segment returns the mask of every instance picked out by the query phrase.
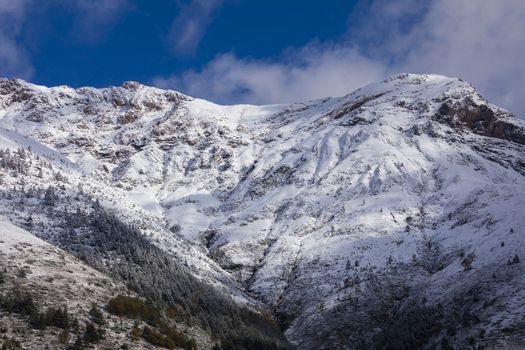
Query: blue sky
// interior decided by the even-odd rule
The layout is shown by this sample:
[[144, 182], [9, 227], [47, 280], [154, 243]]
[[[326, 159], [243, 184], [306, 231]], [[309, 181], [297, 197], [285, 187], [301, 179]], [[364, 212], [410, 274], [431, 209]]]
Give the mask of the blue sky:
[[[118, 14], [110, 13], [112, 23], [106, 23], [103, 29], [93, 18], [93, 31], [102, 31], [94, 36], [90, 29], [75, 26], [75, 9], [58, 6], [48, 6], [35, 11], [31, 8], [18, 41], [27, 43], [28, 53], [31, 57], [34, 74], [30, 77], [35, 82], [47, 85], [68, 84], [76, 86], [85, 85], [103, 86], [121, 83], [126, 80], [150, 81], [152, 77], [180, 73], [190, 69], [199, 69], [219, 53], [234, 52], [241, 56], [264, 58], [277, 56], [289, 46], [302, 46], [313, 40], [330, 40], [346, 34], [348, 15], [355, 4], [351, 1], [333, 1], [331, 6], [324, 6], [312, 0], [309, 6], [300, 5], [300, 1], [273, 0], [259, 1], [206, 1], [207, 5], [197, 6], [190, 2], [162, 1], [142, 1], [121, 2]], [[202, 36], [193, 34], [189, 38], [190, 43], [178, 43], [180, 31], [184, 31], [190, 16], [201, 28]], [[205, 11], [210, 11], [208, 18], [202, 18]]]
[[101, 86], [118, 85], [127, 80], [173, 89], [221, 103], [271, 103], [290, 102], [342, 94], [397, 72], [435, 73], [460, 77], [472, 82], [489, 100], [525, 117], [525, 65], [522, 60], [525, 55], [525, 3], [520, 0], [442, 0], [428, 1], [406, 0], [328, 1], [290, 0], [158, 0], [0, 0], [0, 75], [21, 78], [43, 85]]

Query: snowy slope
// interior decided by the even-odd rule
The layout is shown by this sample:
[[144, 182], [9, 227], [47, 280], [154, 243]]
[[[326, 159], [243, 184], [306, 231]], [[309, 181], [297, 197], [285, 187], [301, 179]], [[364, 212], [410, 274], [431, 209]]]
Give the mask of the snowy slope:
[[[243, 331], [266, 327], [258, 338], [250, 333], [246, 336], [257, 340], [268, 334], [274, 334], [272, 343], [284, 339], [275, 324], [263, 315], [254, 317], [263, 310], [261, 304], [248, 296], [231, 276], [203, 253], [202, 248], [192, 246], [161, 226], [163, 222], [127, 201], [127, 197], [118, 190], [86, 176], [73, 164], [63, 161], [59, 154], [12, 131], [0, 130], [0, 212], [9, 219], [1, 219], [0, 244], [6, 243], [4, 253], [0, 252], [0, 313], [4, 319], [0, 324], [3, 333], [9, 337], [0, 345], [15, 346], [17, 342], [28, 348], [64, 348], [81, 338], [88, 321], [80, 324], [80, 333], [58, 333], [55, 328], [40, 332], [28, 318], [4, 308], [4, 300], [9, 300], [20, 291], [38, 296], [38, 306], [44, 308], [68, 306], [69, 310], [89, 320], [89, 312], [92, 302], [104, 308], [109, 299], [119, 294], [137, 295], [152, 301], [144, 288], [137, 288], [137, 284], [147, 280], [149, 290], [164, 291], [152, 283], [164, 283], [163, 287], [185, 292], [184, 296], [175, 295], [177, 302], [183, 302], [198, 294], [200, 303], [217, 303], [207, 309], [212, 315], [218, 309], [227, 313], [221, 318], [209, 316], [213, 321], [222, 322], [242, 317], [252, 317], [238, 322], [235, 327]], [[160, 339], [170, 334], [181, 342], [185, 341], [183, 336], [196, 341], [196, 349], [209, 349], [222, 338], [210, 333], [210, 328], [199, 323], [205, 317], [199, 314], [191, 314], [194, 319], [183, 318], [187, 309], [172, 304], [182, 316], [169, 316], [166, 305], [155, 304], [160, 308], [159, 315], [165, 318], [155, 324], [128, 319], [117, 324], [117, 318], [110, 315], [111, 321], [104, 325], [108, 341], [113, 340], [133, 348], [155, 348], [163, 345], [150, 340], [147, 345], [141, 338], [147, 327], [158, 327]], [[101, 240], [91, 215], [97, 211], [108, 213], [97, 218], [101, 224], [105, 220], [114, 220], [104, 227], [105, 240]], [[134, 262], [140, 266], [153, 266], [156, 274], [136, 272]], [[12, 225], [11, 221], [54, 244], [46, 243], [25, 231]], [[133, 261], [117, 255], [114, 247], [132, 255]], [[56, 247], [61, 247], [82, 259], [83, 263]], [[96, 276], [88, 265], [108, 274], [113, 279], [98, 272]], [[36, 337], [44, 337], [44, 343], [35, 346]], [[149, 265], [139, 262], [146, 257], [152, 258]], [[31, 277], [18, 278], [22, 270]], [[99, 286], [102, 291], [92, 290], [91, 283]], [[86, 236], [98, 233], [100, 238], [95, 239]], [[92, 278], [85, 282], [83, 274], [89, 274]], [[118, 236], [127, 229], [128, 236]], [[165, 253], [160, 253], [155, 247], [161, 247]], [[133, 292], [127, 290], [121, 283], [125, 283]], [[246, 304], [258, 307], [245, 309]], [[98, 341], [102, 346], [108, 342]]]
[[[113, 198], [107, 204], [145, 220], [161, 245], [172, 244], [176, 253], [197, 266], [196, 273], [233, 290], [237, 279], [239, 297], [245, 290], [274, 310], [287, 329], [288, 338], [303, 347], [314, 348], [324, 344], [342, 348], [355, 346], [356, 340], [338, 328], [343, 326], [352, 331], [353, 313], [348, 311], [372, 289], [372, 282], [391, 283], [390, 276], [409, 290], [400, 300], [425, 299], [425, 308], [448, 304], [454, 312], [476, 314], [479, 321], [455, 325], [453, 312], [443, 315], [443, 322], [458, 329], [454, 334], [433, 333], [426, 340], [437, 343], [446, 337], [458, 344], [468, 344], [471, 336], [487, 344], [520, 341], [519, 331], [525, 310], [522, 263], [513, 263], [516, 257], [524, 259], [525, 123], [483, 99], [472, 86], [462, 80], [434, 75], [400, 74], [340, 97], [287, 105], [265, 106], [221, 106], [173, 92], [152, 88], [135, 83], [104, 89], [57, 87], [48, 89], [16, 80], [0, 80], [0, 126], [35, 140], [66, 158], [89, 180], [100, 185], [99, 190]], [[481, 283], [485, 287], [471, 304], [464, 303], [464, 295]], [[365, 339], [376, 339], [387, 328], [379, 323], [376, 330], [363, 330]], [[461, 262], [474, 255], [472, 265], [467, 270]], [[364, 321], [372, 315], [364, 306]], [[494, 301], [479, 312], [486, 301]], [[318, 326], [323, 320], [327, 329]]]
[[[10, 165], [2, 164], [3, 171], [0, 177], [0, 212], [13, 222], [30, 230], [35, 234], [55, 244], [61, 245], [57, 238], [57, 229], [63, 229], [64, 214], [82, 210], [89, 210], [93, 200], [98, 200], [111, 212], [115, 212], [126, 222], [136, 226], [155, 243], [171, 254], [179, 262], [190, 267], [196, 277], [223, 290], [243, 303], [252, 301], [238, 287], [238, 283], [225, 271], [212, 260], [205, 255], [202, 248], [193, 246], [168, 230], [163, 220], [159, 220], [158, 214], [146, 210], [134, 202], [134, 198], [125, 191], [100, 179], [88, 176], [83, 169], [59, 152], [48, 147], [13, 130], [0, 128], [0, 151], [3, 159], [13, 158], [16, 164], [13, 169]], [[46, 191], [50, 186], [55, 188], [58, 196], [65, 200], [57, 203], [53, 210], [42, 211], [41, 201]]]
[[[104, 310], [108, 300], [117, 295], [133, 295], [124, 285], [91, 268], [69, 254], [38, 238], [26, 231], [13, 225], [4, 218], [0, 217], [0, 264], [2, 271], [2, 281], [0, 285], [0, 295], [4, 296], [13, 293], [31, 293], [37, 306], [43, 309], [54, 307], [67, 308], [69, 317], [78, 319], [80, 331], [90, 320], [90, 311], [95, 305], [105, 320], [105, 338], [96, 345], [100, 348], [114, 348], [125, 346], [140, 349], [161, 348], [152, 346], [140, 339], [130, 339], [129, 334], [138, 321], [120, 319]], [[61, 338], [64, 333], [55, 327], [42, 330], [27, 326], [27, 322], [24, 318], [2, 310], [0, 321], [3, 337], [0, 343], [8, 347], [17, 341], [23, 349], [65, 349], [83, 334], [73, 329]], [[189, 331], [199, 339], [199, 343], [207, 345], [201, 348], [210, 348], [209, 341], [201, 331], [194, 329]]]

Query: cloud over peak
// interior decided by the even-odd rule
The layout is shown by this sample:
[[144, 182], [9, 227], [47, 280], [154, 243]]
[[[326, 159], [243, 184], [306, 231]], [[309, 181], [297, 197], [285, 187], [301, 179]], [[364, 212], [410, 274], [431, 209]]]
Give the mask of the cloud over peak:
[[432, 73], [461, 77], [471, 82], [488, 98], [495, 103], [525, 117], [525, 66], [522, 61], [525, 56], [525, 4], [520, 0], [504, 0], [500, 1], [484, 0], [435, 0], [428, 2], [392, 0], [373, 0], [360, 3], [349, 17], [349, 29], [344, 39], [334, 43], [310, 43], [304, 47], [285, 50], [279, 58], [271, 60], [239, 57], [232, 53], [220, 54], [199, 70], [192, 70], [166, 77], [156, 77], [153, 82], [158, 86], [175, 88], [187, 93], [222, 103], [248, 102], [253, 103], [269, 103], [290, 102], [336, 95], [343, 95], [358, 87], [397, 72]]
[[220, 55], [210, 62], [200, 71], [188, 71], [181, 75], [155, 79], [154, 84], [161, 87], [180, 89], [191, 95], [206, 98], [223, 104], [236, 103], [284, 103], [337, 95], [351, 91], [373, 80], [380, 80], [386, 73], [383, 65], [366, 58], [355, 48], [333, 46], [327, 47], [316, 43], [299, 49], [291, 49], [279, 60], [267, 60], [244, 58], [240, 58], [231, 53]]

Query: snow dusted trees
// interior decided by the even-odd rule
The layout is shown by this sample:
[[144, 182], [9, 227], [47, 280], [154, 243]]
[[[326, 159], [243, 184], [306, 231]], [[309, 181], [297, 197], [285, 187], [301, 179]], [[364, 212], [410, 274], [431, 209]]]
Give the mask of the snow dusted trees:
[[428, 272], [432, 274], [444, 268], [444, 265], [442, 257], [442, 247], [436, 236], [431, 236], [424, 234], [419, 244], [418, 249], [418, 257], [415, 261]]
[[13, 171], [13, 175], [16, 176], [19, 174], [27, 174], [29, 165], [26, 163], [27, 153], [23, 148], [21, 148], [15, 152], [12, 152], [8, 149], [0, 149], [0, 168]]
[[[67, 226], [57, 238], [62, 247], [80, 257], [90, 265], [124, 282], [134, 291], [161, 310], [172, 308], [176, 309], [176, 321], [196, 325], [203, 329], [208, 329], [212, 335], [218, 339], [229, 339], [238, 349], [258, 348], [255, 346], [247, 347], [242, 344], [263, 344], [263, 348], [283, 349], [287, 344], [275, 322], [258, 313], [238, 305], [225, 295], [192, 276], [190, 271], [173, 257], [147, 240], [138, 229], [123, 222], [115, 215], [107, 212], [98, 201], [94, 201], [90, 212], [83, 211], [67, 214], [77, 218], [73, 220], [67, 220]], [[77, 230], [79, 234], [69, 234], [72, 229]], [[106, 261], [112, 261], [111, 267], [107, 266]], [[237, 325], [233, 329], [232, 324]]]
[[468, 253], [468, 254], [464, 256], [461, 262], [461, 265], [464, 269], [464, 271], [470, 271], [472, 268], [472, 264], [475, 258], [475, 254], [473, 253]]
[[51, 185], [46, 189], [43, 200], [43, 204], [47, 206], [55, 206], [56, 203], [58, 199], [58, 195], [56, 194], [56, 190], [54, 186]]

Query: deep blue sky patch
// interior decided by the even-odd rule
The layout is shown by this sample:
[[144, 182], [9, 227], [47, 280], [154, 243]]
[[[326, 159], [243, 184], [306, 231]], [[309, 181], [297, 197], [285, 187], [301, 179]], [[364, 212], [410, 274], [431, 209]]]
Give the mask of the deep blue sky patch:
[[168, 38], [170, 27], [180, 8], [175, 1], [136, 1], [110, 26], [94, 40], [83, 40], [82, 36], [89, 33], [75, 33], [74, 16], [71, 9], [61, 9], [54, 6], [32, 11], [27, 18], [28, 28], [21, 37], [22, 41], [36, 41], [35, 45], [28, 43], [35, 72], [31, 80], [36, 83], [46, 85], [97, 86], [118, 85], [127, 80], [136, 80], [147, 83], [155, 76], [176, 74], [191, 68], [198, 69], [220, 53], [234, 52], [238, 55], [259, 58], [278, 56], [285, 48], [302, 46], [313, 40], [331, 40], [341, 38], [347, 30], [347, 19], [354, 5], [353, 1], [332, 1], [328, 7], [326, 3], [314, 1], [289, 1], [268, 0], [264, 1], [226, 1], [216, 12], [194, 54], [181, 57], [171, 50]]

